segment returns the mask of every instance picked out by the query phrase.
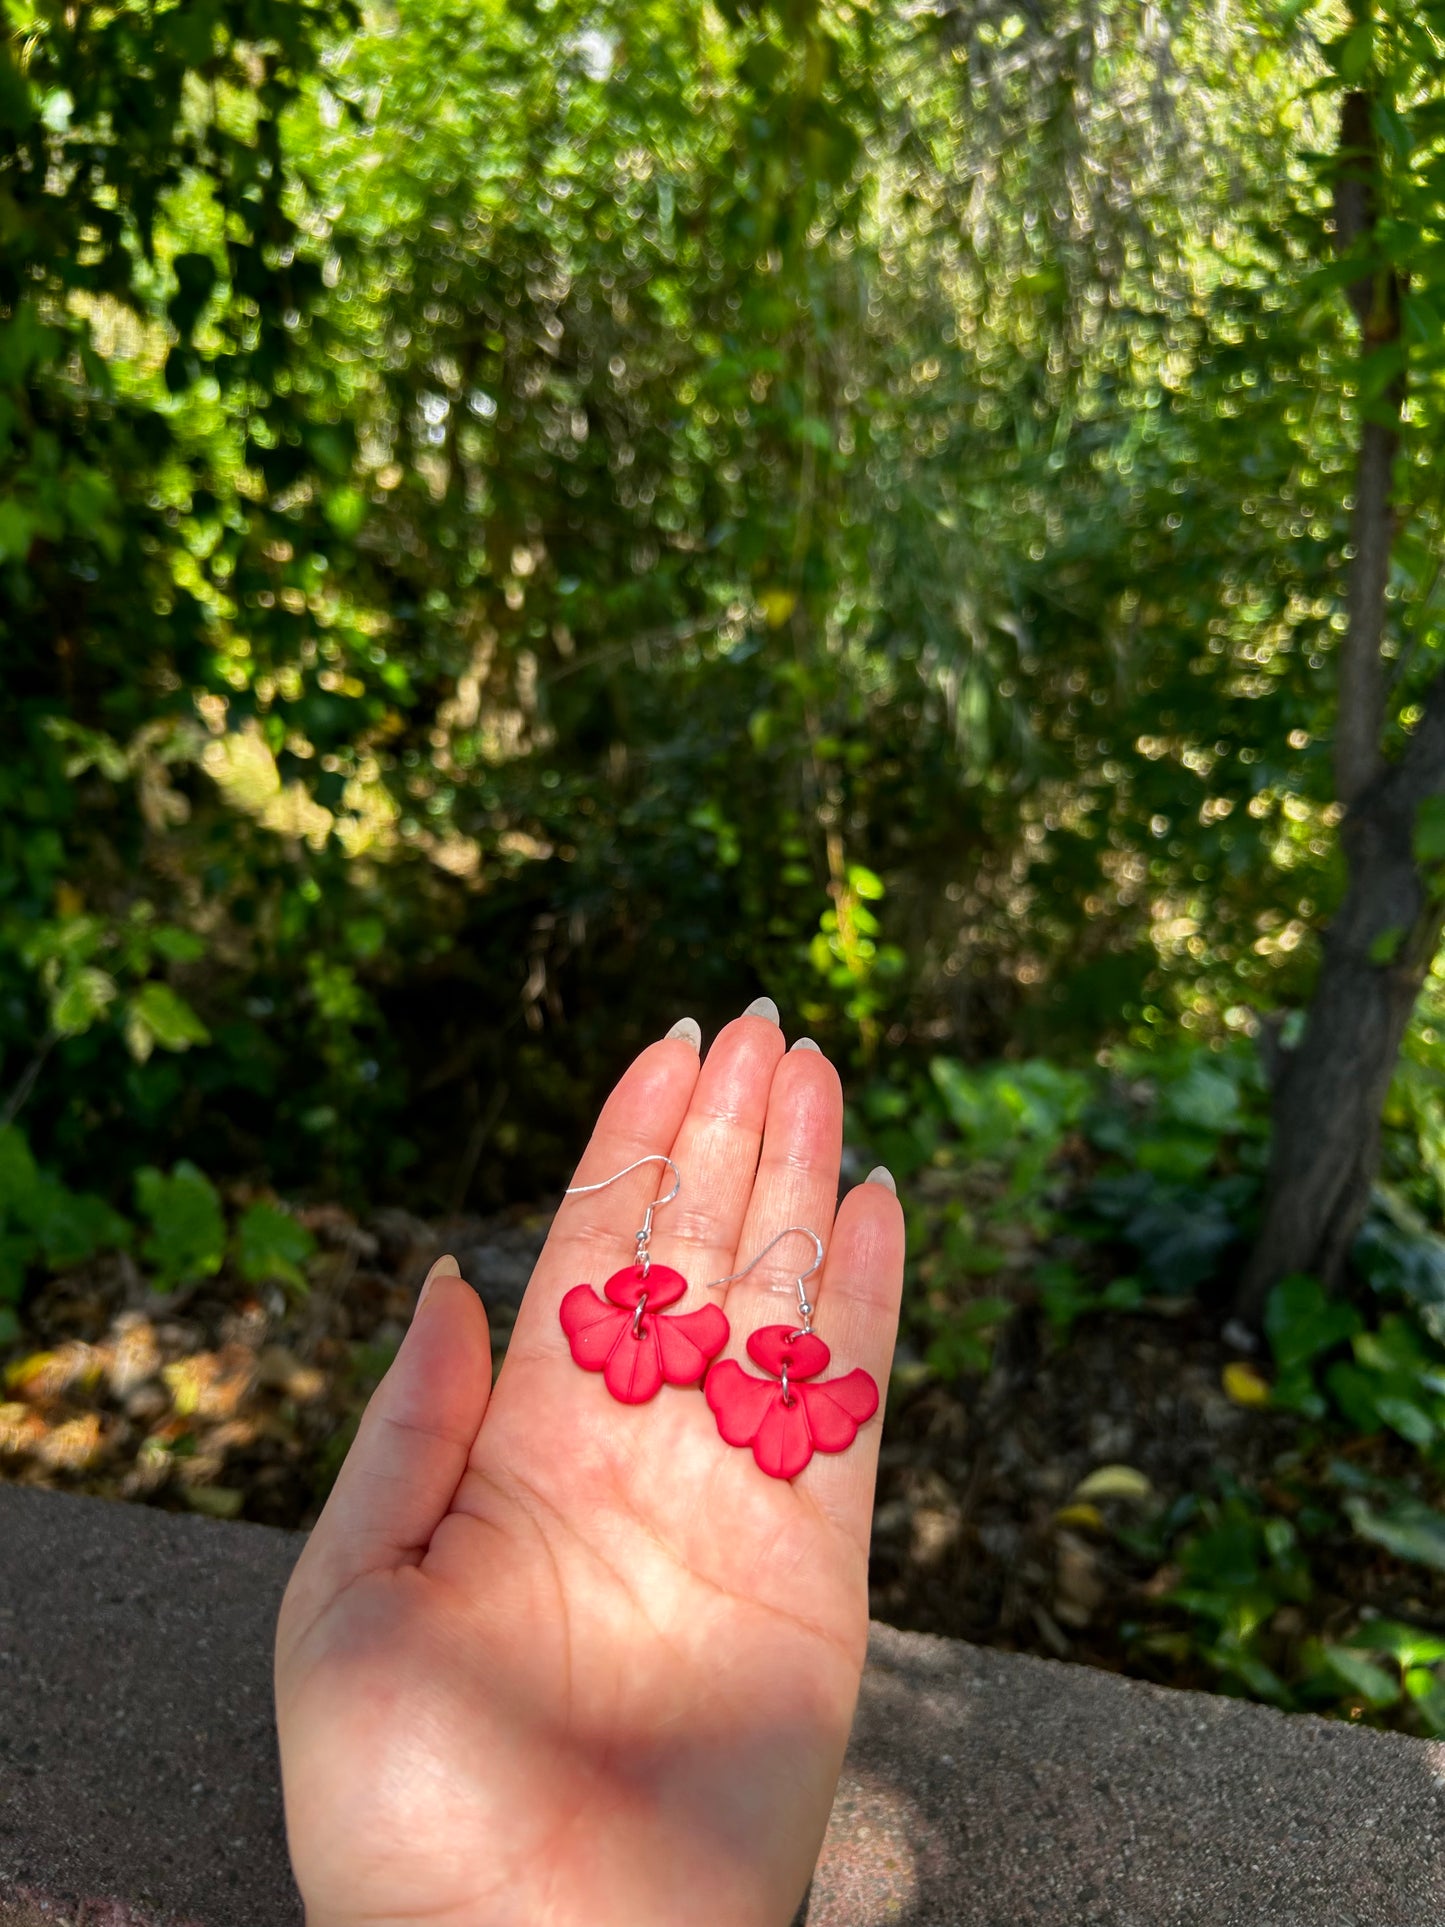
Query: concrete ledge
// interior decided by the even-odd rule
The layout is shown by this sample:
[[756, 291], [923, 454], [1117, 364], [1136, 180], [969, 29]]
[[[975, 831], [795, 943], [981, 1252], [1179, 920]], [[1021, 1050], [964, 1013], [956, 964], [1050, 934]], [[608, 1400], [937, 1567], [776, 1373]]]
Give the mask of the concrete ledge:
[[[807, 1927], [1425, 1927], [1445, 1920], [1445, 1748], [1191, 1694], [1166, 1692], [1090, 1671], [876, 1628], [848, 1763], [805, 1914]], [[293, 1535], [0, 1486], [0, 1927], [299, 1927], [301, 1917], [286, 1861], [271, 1723], [270, 1639], [275, 1610], [298, 1545]]]

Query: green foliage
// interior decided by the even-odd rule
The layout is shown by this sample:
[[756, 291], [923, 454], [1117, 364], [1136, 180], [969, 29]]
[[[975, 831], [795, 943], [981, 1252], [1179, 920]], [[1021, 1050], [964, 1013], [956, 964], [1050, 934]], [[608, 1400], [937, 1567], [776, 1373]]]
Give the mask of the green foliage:
[[1127, 1312], [1137, 1310], [1146, 1301], [1146, 1287], [1140, 1278], [1128, 1275], [1097, 1283], [1081, 1275], [1072, 1265], [1065, 1263], [1044, 1263], [1037, 1268], [1035, 1275], [1040, 1303], [1056, 1342], [1066, 1343], [1075, 1321], [1085, 1314], [1104, 1312]]
[[39, 1265], [58, 1270], [79, 1264], [99, 1249], [128, 1243], [129, 1227], [98, 1196], [73, 1192], [53, 1174], [37, 1165], [24, 1134], [13, 1124], [0, 1125], [0, 1343], [14, 1336], [17, 1329], [14, 1307], [18, 1303], [28, 1274]]
[[985, 1297], [971, 1300], [941, 1321], [937, 1332], [928, 1345], [924, 1360], [929, 1370], [945, 1380], [956, 1379], [969, 1374], [982, 1375], [988, 1371], [998, 1327], [1011, 1315], [1014, 1307], [1010, 1300], [999, 1297]]
[[100, 1251], [136, 1247], [157, 1291], [168, 1291], [216, 1275], [229, 1255], [239, 1276], [250, 1285], [278, 1282], [303, 1296], [308, 1288], [304, 1267], [317, 1248], [312, 1233], [279, 1205], [260, 1200], [246, 1205], [229, 1233], [220, 1195], [212, 1182], [189, 1161], [179, 1161], [169, 1175], [147, 1166], [135, 1174], [135, 1202], [142, 1226], [136, 1227], [93, 1194], [75, 1192], [36, 1162], [23, 1132], [14, 1124], [0, 1126], [0, 1344], [10, 1341], [18, 1331], [15, 1310], [28, 1278], [41, 1271], [60, 1272], [79, 1267]]
[[[1230, 1690], [1291, 1710], [1336, 1711], [1382, 1723], [1403, 1724], [1434, 1738], [1445, 1731], [1445, 1642], [1432, 1630], [1385, 1617], [1367, 1616], [1342, 1639], [1330, 1640], [1284, 1627], [1306, 1624], [1315, 1589], [1311, 1551], [1341, 1527], [1337, 1517], [1311, 1497], [1290, 1519], [1270, 1510], [1256, 1495], [1232, 1486], [1217, 1500], [1187, 1501], [1163, 1524], [1160, 1543], [1173, 1552], [1182, 1576], [1166, 1602], [1187, 1618], [1189, 1650]], [[1360, 1535], [1403, 1559], [1441, 1568], [1440, 1516], [1409, 1496], [1396, 1496], [1378, 1513], [1356, 1493], [1345, 1498], [1344, 1509]], [[1136, 1634], [1141, 1651], [1172, 1652], [1173, 1635]], [[1359, 1478], [1350, 1467], [1336, 1469], [1346, 1481]]]
[[1387, 1429], [1422, 1451], [1439, 1470], [1445, 1473], [1445, 1347], [1421, 1323], [1416, 1308], [1385, 1312], [1369, 1325], [1358, 1308], [1327, 1296], [1315, 1280], [1301, 1277], [1284, 1281], [1270, 1296], [1265, 1325], [1279, 1372], [1272, 1394], [1274, 1404], [1318, 1420], [1331, 1413], [1361, 1435]]
[[1059, 1145], [1065, 1132], [1078, 1122], [1091, 1088], [1087, 1076], [1040, 1060], [973, 1071], [954, 1059], [935, 1058], [929, 1068], [948, 1118], [968, 1155], [1006, 1161], [1015, 1174], [1013, 1185], [1020, 1188], [1033, 1181]]
[[1352, 1496], [1344, 1501], [1345, 1509], [1357, 1533], [1405, 1562], [1419, 1564], [1445, 1571], [1445, 1514], [1413, 1497], [1399, 1498], [1383, 1510], [1376, 1510], [1364, 1497]]
[[1308, 1602], [1312, 1581], [1296, 1527], [1285, 1518], [1262, 1513], [1248, 1494], [1233, 1490], [1219, 1502], [1205, 1501], [1200, 1508], [1200, 1523], [1183, 1536], [1175, 1551], [1183, 1577], [1169, 1601], [1192, 1617], [1204, 1629], [1199, 1648], [1202, 1657], [1228, 1681], [1255, 1697], [1279, 1704], [1289, 1697], [1285, 1684], [1261, 1655], [1259, 1634], [1282, 1605]]
[[237, 1269], [246, 1281], [255, 1285], [278, 1280], [303, 1297], [309, 1289], [303, 1268], [316, 1249], [314, 1236], [291, 1215], [265, 1201], [250, 1204], [236, 1224], [235, 1243]]
[[[224, 1206], [268, 1183], [440, 1210], [536, 1197], [571, 1164], [579, 1119], [676, 998], [720, 1019], [764, 985], [853, 1072], [854, 1134], [909, 1185], [913, 1367], [968, 1387], [1020, 1313], [1064, 1344], [1080, 1320], [1223, 1296], [1252, 1227], [1265, 1168], [1266, 1081], [1250, 1035], [1304, 999], [1342, 878], [1330, 756], [1359, 427], [1406, 385], [1386, 633], [1392, 754], [1413, 728], [1445, 642], [1439, 571], [1445, 372], [1440, 4], [1390, 0], [1329, 28], [1300, 8], [1086, 6], [1074, 24], [964, 10], [399, 1], [382, 15], [294, 0], [68, 9], [43, 0], [11, 12], [0, 46], [0, 1097], [0, 1321], [30, 1279], [128, 1236], [104, 1198], [138, 1206], [141, 1257], [167, 1291], [220, 1273], [304, 1291], [309, 1235], [276, 1205]], [[1355, 1257], [1367, 1293], [1354, 1311], [1294, 1278], [1270, 1302], [1275, 1411], [1331, 1440], [1366, 1431], [1436, 1470], [1445, 1428], [1445, 977], [1431, 976], [1387, 1105], [1384, 1180]], [[1278, 1660], [1268, 1618], [1303, 1599], [1310, 1526], [1235, 1492], [1169, 1527], [1187, 1577], [1178, 1602], [1223, 1678], [1286, 1703], [1436, 1706], [1431, 1659], [1345, 1641]], [[1341, 102], [1370, 99], [1384, 216], [1344, 261], [1331, 233]], [[1423, 1496], [1351, 1491], [1328, 1529], [1424, 1545]], [[1402, 338], [1361, 349], [1352, 290], [1404, 286]], [[1445, 854], [1439, 798], [1415, 818], [1415, 854], [1433, 878]], [[1393, 968], [1410, 933], [1387, 929], [1368, 954]]]
[[1279, 1373], [1272, 1393], [1275, 1403], [1317, 1418], [1326, 1410], [1324, 1398], [1315, 1383], [1312, 1368], [1326, 1353], [1334, 1352], [1362, 1332], [1363, 1320], [1355, 1307], [1328, 1296], [1317, 1280], [1302, 1275], [1286, 1279], [1272, 1291], [1266, 1308], [1265, 1329]]
[[[1019, 1305], [1037, 1304], [1056, 1343], [1065, 1343], [1078, 1319], [1216, 1289], [1247, 1234], [1262, 1169], [1267, 1110], [1262, 1073], [1248, 1044], [1221, 1045], [1102, 1052], [1105, 1062], [1073, 1067], [1038, 1059], [973, 1068], [944, 1056], [930, 1059], [927, 1078], [898, 1068], [867, 1083], [849, 1131], [908, 1182], [914, 1283], [905, 1300], [922, 1367], [950, 1381], [986, 1372], [998, 1333]], [[1300, 1384], [1317, 1398], [1307, 1372]]]
[[1267, 1123], [1267, 1099], [1258, 1057], [1247, 1044], [1208, 1052], [1182, 1045], [1152, 1052], [1122, 1051], [1110, 1054], [1111, 1083], [1085, 1121], [1089, 1140], [1108, 1160], [1087, 1191], [1086, 1208], [1128, 1252], [1144, 1289], [1166, 1296], [1186, 1296], [1215, 1279], [1246, 1237], [1260, 1188]]
[[153, 1167], [144, 1167], [136, 1176], [136, 1204], [151, 1227], [140, 1249], [152, 1268], [159, 1288], [165, 1291], [219, 1272], [226, 1248], [226, 1229], [220, 1198], [212, 1182], [188, 1160], [178, 1161], [169, 1177]]
[[[0, 1052], [36, 1139], [64, 1172], [101, 1144], [117, 1198], [141, 1159], [449, 1203], [461, 1136], [487, 1139], [472, 1179], [497, 1203], [561, 1172], [574, 1119], [676, 985], [721, 1015], [761, 980], [834, 1048], [869, 1065], [911, 1039], [1059, 1059], [1180, 1027], [1220, 1041], [1302, 990], [1338, 877], [1325, 757], [1356, 419], [1354, 325], [1324, 230], [1333, 71], [1297, 27], [1238, 8], [1173, 21], [1168, 86], [1142, 9], [1062, 37], [1024, 20], [1007, 59], [980, 23], [840, 10], [401, 6], [382, 23], [282, 0], [259, 43], [238, 0], [196, 18], [124, 6], [78, 25], [46, 7], [5, 45], [15, 147], [0, 167], [24, 239], [0, 292], [5, 694], [0, 799]], [[1381, 26], [1369, 73], [1411, 136], [1392, 145], [1390, 248], [1412, 256], [1411, 300], [1428, 316], [1429, 117], [1416, 124], [1409, 35]], [[1412, 462], [1392, 622], [1412, 640], [1399, 697], [1407, 706], [1435, 646], [1429, 478]], [[1195, 1220], [1210, 1079], [1144, 1156]], [[1410, 435], [1431, 446], [1433, 361], [1422, 321]], [[1177, 1286], [1219, 1258], [1221, 1232], [1178, 1253]]]
[[[1037, 1063], [973, 1068], [935, 1059], [927, 1079], [881, 1076], [865, 1091], [852, 1127], [872, 1152], [885, 1143], [910, 1172], [910, 1266], [900, 1384], [930, 1375], [968, 1392], [990, 1371], [995, 1343], [1008, 1322], [1036, 1308], [1054, 1344], [1067, 1345], [1080, 1318], [1167, 1312], [1186, 1293], [1218, 1294], [1244, 1241], [1264, 1159], [1267, 1100], [1259, 1059], [1245, 1046], [1107, 1050], [1106, 1062], [1067, 1072]], [[1427, 1288], [1440, 1235], [1400, 1192], [1385, 1186], [1358, 1245], [1368, 1289], [1362, 1302], [1331, 1296], [1312, 1277], [1289, 1278], [1271, 1294], [1265, 1320], [1274, 1373], [1260, 1384], [1262, 1402], [1297, 1428], [1263, 1491], [1236, 1482], [1183, 1495], [1158, 1517], [1116, 1529], [1124, 1552], [1177, 1573], [1161, 1603], [1166, 1619], [1123, 1629], [1139, 1664], [1168, 1666], [1285, 1708], [1345, 1713], [1434, 1735], [1445, 1733], [1445, 1646], [1399, 1621], [1342, 1616], [1338, 1599], [1321, 1597], [1317, 1569], [1353, 1541], [1360, 1557], [1384, 1554], [1427, 1572], [1445, 1570], [1445, 1345], [1436, 1331], [1439, 1297]], [[1390, 1159], [1410, 1169], [1422, 1124], [1397, 1109], [1386, 1137]], [[1338, 1456], [1342, 1447], [1380, 1463], [1399, 1453], [1418, 1470], [1408, 1479], [1385, 1477]]]
[[[1185, 1578], [1167, 1597], [1189, 1622], [1188, 1648], [1233, 1687], [1287, 1708], [1337, 1708], [1407, 1723], [1433, 1736], [1445, 1732], [1445, 1644], [1432, 1633], [1393, 1621], [1367, 1618], [1340, 1644], [1309, 1633], [1307, 1611], [1286, 1631], [1282, 1606], [1310, 1607], [1313, 1550], [1349, 1535], [1407, 1565], [1445, 1573], [1445, 1348], [1421, 1326], [1415, 1308], [1383, 1311], [1371, 1324], [1357, 1307], [1328, 1296], [1315, 1280], [1297, 1276], [1274, 1288], [1265, 1322], [1277, 1373], [1271, 1396], [1274, 1407], [1297, 1415], [1307, 1425], [1269, 1497], [1231, 1486], [1220, 1501], [1189, 1501], [1155, 1526], [1154, 1552], [1172, 1554]], [[1381, 1475], [1343, 1457], [1330, 1460], [1323, 1483], [1309, 1473], [1314, 1449], [1377, 1437], [1397, 1439], [1419, 1454], [1420, 1479], [1410, 1482]], [[1168, 1651], [1172, 1635], [1137, 1634], [1141, 1651]]]

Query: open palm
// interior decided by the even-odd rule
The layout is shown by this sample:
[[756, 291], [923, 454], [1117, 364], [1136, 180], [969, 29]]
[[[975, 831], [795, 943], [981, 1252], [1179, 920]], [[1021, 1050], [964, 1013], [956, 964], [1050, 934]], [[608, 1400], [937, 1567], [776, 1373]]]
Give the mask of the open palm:
[[[846, 1453], [816, 1457], [791, 1484], [764, 1476], [749, 1453], [724, 1444], [701, 1390], [666, 1387], [646, 1405], [625, 1406], [573, 1362], [557, 1311], [566, 1290], [622, 1269], [663, 1167], [654, 1163], [597, 1194], [565, 1201], [534, 1273], [494, 1391], [485, 1316], [469, 1286], [436, 1277], [361, 1430], [288, 1589], [277, 1635], [278, 1712], [290, 1845], [310, 1927], [422, 1921], [480, 1927], [708, 1922], [710, 1927], [784, 1927], [803, 1892], [822, 1839], [855, 1702], [866, 1642], [866, 1563], [879, 1425], [873, 1420]], [[634, 1062], [606, 1104], [575, 1181], [594, 1184], [651, 1152], [671, 1155], [682, 1177], [679, 1199], [658, 1214], [652, 1255], [689, 1279], [682, 1313], [720, 1298], [705, 1285], [739, 1268], [787, 1225], [813, 1226], [827, 1242], [826, 1268], [810, 1287], [836, 1374], [860, 1365], [886, 1384], [902, 1277], [903, 1221], [890, 1187], [862, 1184], [836, 1211], [842, 1110], [837, 1074], [816, 1050], [785, 1050], [776, 1024], [748, 1015], [724, 1029], [702, 1064], [685, 1038], [655, 1043]], [[788, 1303], [768, 1293], [811, 1261], [802, 1238], [788, 1241], [728, 1296], [729, 1356], [742, 1358], [749, 1331], [789, 1320]]]

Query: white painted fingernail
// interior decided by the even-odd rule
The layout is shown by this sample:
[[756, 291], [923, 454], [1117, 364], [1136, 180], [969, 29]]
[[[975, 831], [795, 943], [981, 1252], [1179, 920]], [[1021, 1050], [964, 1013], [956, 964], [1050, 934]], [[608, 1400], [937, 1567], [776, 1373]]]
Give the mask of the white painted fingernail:
[[425, 1277], [418, 1297], [416, 1309], [420, 1310], [435, 1280], [444, 1276], [460, 1276], [460, 1269], [456, 1258], [450, 1254], [444, 1254], [433, 1263]]
[[700, 1052], [701, 1042], [701, 1031], [698, 1022], [689, 1016], [678, 1020], [665, 1034], [665, 1040], [678, 1039], [684, 1040], [696, 1051]]
[[770, 997], [764, 995], [757, 998], [750, 1003], [742, 1014], [760, 1017], [776, 1026], [780, 1026], [780, 1012], [777, 1003]]
[[895, 1195], [897, 1191], [896, 1183], [889, 1169], [881, 1165], [874, 1168], [868, 1175], [864, 1182], [879, 1185]]
[[821, 1054], [821, 1048], [813, 1039], [806, 1037], [801, 1037], [795, 1041], [791, 1048], [793, 1052], [804, 1051], [809, 1051]]

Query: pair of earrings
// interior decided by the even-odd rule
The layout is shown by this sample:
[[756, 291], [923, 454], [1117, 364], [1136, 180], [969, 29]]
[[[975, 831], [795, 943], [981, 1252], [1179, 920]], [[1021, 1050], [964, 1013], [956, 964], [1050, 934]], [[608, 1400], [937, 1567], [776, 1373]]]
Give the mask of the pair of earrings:
[[663, 1162], [674, 1175], [672, 1190], [650, 1203], [636, 1236], [634, 1261], [608, 1278], [600, 1295], [590, 1284], [577, 1284], [563, 1297], [559, 1318], [577, 1365], [602, 1374], [610, 1394], [623, 1403], [640, 1404], [652, 1399], [664, 1385], [691, 1386], [701, 1382], [723, 1441], [736, 1447], [751, 1446], [756, 1463], [767, 1475], [788, 1481], [802, 1471], [815, 1451], [841, 1452], [851, 1445], [860, 1426], [875, 1414], [880, 1399], [875, 1381], [861, 1368], [822, 1383], [815, 1382], [831, 1361], [829, 1347], [811, 1329], [814, 1312], [805, 1285], [823, 1263], [823, 1244], [813, 1230], [795, 1225], [777, 1234], [741, 1271], [711, 1283], [707, 1289], [724, 1288], [747, 1276], [781, 1240], [796, 1233], [812, 1239], [815, 1262], [796, 1279], [799, 1324], [765, 1326], [748, 1336], [747, 1354], [768, 1376], [760, 1378], [717, 1356], [729, 1337], [729, 1323], [720, 1308], [710, 1304], [688, 1314], [668, 1311], [688, 1288], [680, 1272], [651, 1260], [650, 1245], [654, 1212], [677, 1197], [681, 1178], [671, 1158], [652, 1153], [598, 1184], [571, 1187], [568, 1196], [600, 1191], [645, 1164]]

